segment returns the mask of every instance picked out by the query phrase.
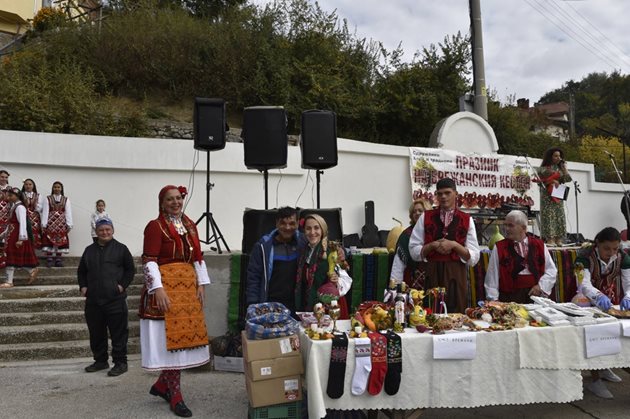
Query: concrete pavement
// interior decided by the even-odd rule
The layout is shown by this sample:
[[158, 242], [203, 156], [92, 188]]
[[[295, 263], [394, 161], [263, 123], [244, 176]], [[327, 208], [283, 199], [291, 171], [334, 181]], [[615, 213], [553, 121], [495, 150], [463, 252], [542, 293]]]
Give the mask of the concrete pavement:
[[[106, 419], [133, 418], [175, 418], [164, 401], [147, 393], [157, 374], [145, 372], [141, 368], [138, 354], [129, 358], [129, 372], [118, 377], [108, 377], [105, 371], [86, 373], [82, 369], [93, 361], [88, 358], [80, 359], [6, 363], [0, 365], [0, 380], [2, 391], [0, 402], [0, 418], [23, 419], [47, 419], [80, 417]], [[630, 375], [622, 370], [615, 370], [624, 381], [620, 383], [609, 383], [608, 387], [615, 396], [615, 400], [602, 400], [586, 392], [583, 400], [566, 404], [545, 404], [504, 406], [464, 409], [426, 409], [421, 418], [458, 418], [469, 419], [481, 417], [502, 419], [531, 418], [627, 418], [630, 405]], [[247, 418], [247, 399], [243, 374], [223, 372], [212, 372], [205, 369], [185, 370], [182, 375], [182, 390], [187, 404], [197, 418], [242, 419]], [[385, 419], [385, 415], [381, 413], [378, 419]]]

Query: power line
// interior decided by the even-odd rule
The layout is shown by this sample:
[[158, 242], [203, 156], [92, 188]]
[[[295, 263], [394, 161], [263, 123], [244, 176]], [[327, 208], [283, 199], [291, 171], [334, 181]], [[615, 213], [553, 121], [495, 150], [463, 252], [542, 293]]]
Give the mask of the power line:
[[[566, 11], [558, 4], [558, 0], [555, 0], [547, 4], [551, 5], [555, 8], [571, 22], [574, 25], [580, 30], [582, 31], [584, 35], [592, 40], [594, 44], [588, 43], [596, 48], [600, 47], [607, 51], [602, 51], [601, 49], [597, 49], [603, 54], [607, 54], [607, 58], [613, 60], [617, 60], [617, 54], [606, 44], [601, 42], [601, 40], [596, 37], [585, 27], [576, 19], [572, 16]], [[628, 62], [623, 62], [623, 65], [628, 66]], [[614, 61], [619, 64], [622, 62]], [[583, 37], [582, 39], [586, 41]]]
[[571, 8], [578, 15], [589, 25], [593, 28], [606, 40], [624, 57], [630, 58], [630, 56], [625, 52], [613, 41], [609, 38], [596, 26], [585, 16], [581, 13], [568, 2], [564, 3]]
[[[614, 70], [616, 70], [615, 64], [608, 60], [605, 56], [601, 56], [597, 49], [596, 49], [584, 44], [581, 40], [577, 39], [566, 30], [559, 24], [553, 20], [545, 13], [531, 3], [530, 4], [530, 0], [525, 0], [527, 4], [549, 21], [566, 35], [570, 38], [574, 40], [587, 50], [597, 58], [602, 61], [609, 66]], [[538, 3], [536, 3], [540, 6], [546, 11], [548, 12], [548, 9]], [[568, 29], [570, 32], [571, 30], [569, 27]]]

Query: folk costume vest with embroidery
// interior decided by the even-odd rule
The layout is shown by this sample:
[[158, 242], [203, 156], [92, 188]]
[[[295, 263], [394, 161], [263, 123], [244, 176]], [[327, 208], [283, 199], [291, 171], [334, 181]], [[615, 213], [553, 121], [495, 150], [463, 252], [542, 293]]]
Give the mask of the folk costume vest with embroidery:
[[[442, 238], [455, 241], [461, 245], [465, 246], [471, 216], [456, 208], [451, 222], [446, 229], [440, 217], [440, 208], [432, 210], [426, 210], [424, 220], [424, 243], [427, 244]], [[434, 251], [427, 255], [427, 260], [440, 262], [451, 261], [460, 261], [459, 256], [454, 251], [447, 255], [442, 255]]]
[[[517, 253], [514, 240], [506, 239], [500, 241], [496, 243], [499, 262], [499, 287], [500, 291], [506, 293], [513, 292], [519, 289], [530, 288], [537, 284], [539, 280], [545, 271], [545, 255], [544, 242], [532, 236], [528, 236], [528, 245], [527, 260]], [[532, 275], [518, 275], [526, 266]]]
[[616, 260], [613, 262], [612, 267], [607, 274], [602, 274], [601, 269], [601, 265], [594, 247], [593, 247], [586, 256], [589, 260], [591, 276], [591, 282], [593, 286], [609, 297], [613, 304], [619, 304], [623, 297], [623, 293], [621, 285], [621, 275], [622, 263], [624, 259], [624, 255], [622, 252], [618, 252]]

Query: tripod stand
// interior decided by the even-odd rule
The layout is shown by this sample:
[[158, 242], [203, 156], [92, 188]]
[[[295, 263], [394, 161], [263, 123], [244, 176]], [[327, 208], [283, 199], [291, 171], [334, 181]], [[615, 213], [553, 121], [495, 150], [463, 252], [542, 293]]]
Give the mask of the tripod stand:
[[[206, 151], [207, 155], [206, 178], [206, 204], [205, 211], [196, 222], [197, 226], [205, 218], [205, 223], [206, 231], [205, 240], [199, 240], [208, 245], [216, 242], [216, 249], [219, 254], [223, 253], [221, 249], [221, 241], [228, 252], [231, 252], [219, 228], [210, 211], [210, 192], [214, 184], [210, 182], [210, 151]], [[210, 236], [210, 228], [212, 231], [212, 236]], [[210, 248], [215, 251], [215, 248]]]
[[579, 223], [579, 212], [578, 197], [578, 193], [581, 193], [580, 187], [577, 181], [573, 181], [575, 197], [576, 223], [576, 243], [581, 245], [582, 241], [580, 236]]

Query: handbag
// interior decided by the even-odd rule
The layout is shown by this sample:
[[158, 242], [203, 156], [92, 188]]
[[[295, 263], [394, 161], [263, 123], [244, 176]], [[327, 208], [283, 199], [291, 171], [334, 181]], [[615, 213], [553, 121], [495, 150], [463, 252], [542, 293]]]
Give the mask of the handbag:
[[164, 320], [164, 313], [158, 307], [155, 293], [150, 294], [147, 289], [146, 285], [144, 285], [141, 292], [139, 308], [138, 316], [142, 319], [159, 320]]

